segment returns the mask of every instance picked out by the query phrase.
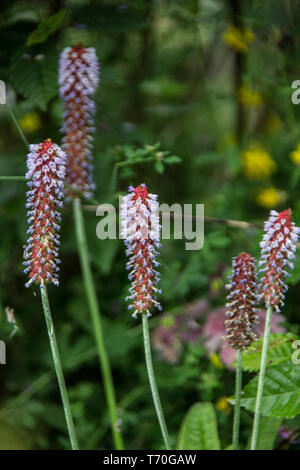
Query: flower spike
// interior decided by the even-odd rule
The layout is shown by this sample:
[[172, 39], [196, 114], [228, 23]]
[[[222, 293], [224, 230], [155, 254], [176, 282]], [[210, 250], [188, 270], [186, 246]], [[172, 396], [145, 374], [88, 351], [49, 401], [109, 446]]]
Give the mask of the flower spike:
[[253, 328], [254, 324], [258, 322], [257, 309], [256, 310], [257, 299], [256, 290], [257, 288], [254, 258], [247, 253], [243, 252], [232, 260], [232, 275], [230, 279], [230, 283], [226, 287], [229, 291], [226, 304], [227, 312], [226, 311], [227, 319], [225, 322], [227, 334], [226, 339], [231, 347], [240, 350], [245, 350], [251, 343], [257, 339], [256, 335]]
[[261, 295], [265, 300], [266, 306], [270, 306], [278, 312], [280, 311], [280, 306], [284, 305], [285, 292], [288, 288], [283, 279], [291, 275], [285, 269], [293, 269], [294, 266], [291, 260], [295, 258], [296, 247], [300, 231], [300, 227], [296, 227], [292, 219], [292, 211], [289, 209], [279, 213], [273, 210], [270, 213], [270, 217], [265, 223], [264, 227], [265, 233], [260, 244], [261, 250], [261, 259], [258, 265], [263, 266], [259, 271], [264, 274], [262, 281], [262, 285], [263, 291]]
[[28, 170], [26, 174], [29, 189], [27, 193], [27, 201], [26, 205], [28, 218], [29, 228], [27, 232], [29, 235], [24, 253], [24, 262], [25, 268], [24, 272], [29, 275], [29, 281], [24, 285], [28, 287], [34, 282], [38, 284], [51, 283], [58, 285], [58, 274], [60, 261], [58, 257], [59, 236], [60, 210], [62, 206], [63, 188], [65, 175], [66, 155], [60, 147], [51, 141], [51, 139], [46, 139], [43, 143], [30, 145], [30, 152], [27, 157], [27, 164]]
[[67, 194], [69, 198], [78, 197], [78, 191], [83, 193], [87, 198], [91, 197], [95, 186], [93, 181], [92, 170], [92, 148], [93, 116], [95, 111], [95, 107], [92, 97], [97, 87], [99, 79], [99, 63], [94, 48], [84, 48], [80, 43], [73, 47], [66, 47], [61, 54], [59, 66], [59, 75], [60, 95], [64, 101], [64, 123], [62, 129], [64, 135], [62, 148], [66, 152], [68, 159], [66, 181], [69, 185], [73, 187], [74, 191], [68, 189]]
[[133, 302], [128, 308], [134, 310], [132, 316], [137, 319], [137, 314], [147, 313], [147, 317], [151, 316], [150, 311], [151, 307], [155, 307], [161, 310], [161, 306], [156, 298], [156, 294], [162, 292], [156, 287], [159, 281], [159, 274], [156, 269], [160, 264], [156, 259], [158, 253], [157, 249], [161, 246], [159, 241], [160, 237], [160, 229], [158, 207], [157, 195], [150, 194], [145, 184], [141, 184], [135, 188], [129, 186], [129, 194], [122, 198], [121, 209], [120, 213], [121, 217], [121, 236], [125, 239], [125, 243], [127, 247], [126, 253], [129, 258], [126, 268], [130, 271], [128, 278], [132, 283], [129, 290], [130, 294], [126, 299]]

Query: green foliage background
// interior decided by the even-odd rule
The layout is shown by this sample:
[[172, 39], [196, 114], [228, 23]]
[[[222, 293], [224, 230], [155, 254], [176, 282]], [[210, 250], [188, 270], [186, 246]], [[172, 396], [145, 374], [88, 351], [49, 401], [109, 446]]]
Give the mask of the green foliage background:
[[[300, 225], [299, 167], [288, 157], [300, 141], [299, 108], [291, 103], [291, 83], [300, 77], [299, 3], [295, 1], [250, 0], [242, 2], [231, 0], [160, 0], [105, 1], [61, 0], [34, 1], [2, 0], [0, 17], [0, 77], [7, 85], [7, 97], [28, 139], [36, 143], [50, 136], [59, 144], [62, 114], [57, 83], [58, 58], [62, 48], [79, 42], [95, 48], [102, 64], [100, 85], [95, 96], [97, 109], [94, 160], [97, 189], [94, 197], [100, 202], [116, 202], [118, 195], [126, 191], [129, 184], [146, 183], [162, 202], [205, 203], [205, 216], [223, 219], [243, 220], [262, 226], [269, 210], [257, 203], [257, 195], [265, 188], [273, 187], [283, 195], [276, 208], [292, 207], [296, 224]], [[26, 239], [25, 184], [0, 182], [0, 338], [7, 341], [7, 366], [0, 366], [0, 448], [68, 448], [64, 423], [37, 289], [24, 289], [25, 277], [22, 271], [22, 250]], [[127, 448], [161, 448], [162, 444], [152, 404], [143, 359], [140, 324], [131, 319], [124, 300], [128, 289], [123, 242], [116, 240], [99, 241], [96, 235], [97, 218], [92, 210], [85, 213], [93, 271], [104, 319], [105, 337], [113, 371], [122, 420], [122, 427]], [[71, 206], [66, 203], [63, 213], [61, 256], [62, 260], [61, 288], [49, 288], [50, 298], [81, 448], [91, 449], [112, 448], [108, 419], [76, 248]], [[205, 247], [200, 251], [185, 251], [183, 241], [165, 240], [161, 254], [161, 300], [165, 311], [176, 316], [189, 302], [205, 298], [215, 289], [212, 306], [223, 306], [225, 294], [223, 288], [215, 288], [215, 280], [223, 287], [233, 256], [245, 249], [258, 257], [261, 230], [254, 225], [246, 229], [220, 224], [205, 223]], [[155, 367], [166, 416], [174, 446], [184, 414], [196, 402], [211, 402], [216, 405], [219, 397], [229, 397], [233, 392], [233, 371], [215, 366], [209, 359], [200, 339], [196, 344], [186, 344], [178, 362], [170, 366], [155, 352]], [[25, 175], [26, 152], [5, 106], [0, 105], [0, 175]], [[276, 172], [260, 178], [251, 178], [244, 170], [241, 154], [254, 142], [263, 147], [276, 163]], [[300, 264], [298, 256], [290, 286], [285, 314], [289, 331], [299, 334]], [[224, 33], [231, 24], [243, 31], [250, 27], [256, 38], [243, 53], [224, 41]], [[230, 445], [232, 413], [216, 408], [222, 449]], [[261, 106], [246, 106], [237, 99], [241, 85], [256, 90], [262, 98]], [[4, 310], [8, 306], [14, 309], [19, 331], [11, 338]], [[246, 446], [252, 414], [245, 410], [242, 415], [242, 440]], [[161, 314], [155, 314], [151, 324], [156, 328], [161, 322]], [[134, 164], [124, 166], [119, 163], [145, 159]], [[118, 178], [113, 186], [116, 164], [118, 168]], [[297, 417], [289, 426], [298, 428]]]

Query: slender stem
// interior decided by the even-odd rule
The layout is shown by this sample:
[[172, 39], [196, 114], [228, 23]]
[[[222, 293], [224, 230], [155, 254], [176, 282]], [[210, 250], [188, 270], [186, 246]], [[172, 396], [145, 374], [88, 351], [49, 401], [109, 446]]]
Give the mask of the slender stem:
[[6, 103], [6, 106], [16, 127], [18, 131], [20, 136], [26, 147], [28, 150], [29, 144], [29, 143], [26, 138], [23, 132], [20, 127], [18, 122], [10, 106]]
[[255, 450], [257, 445], [259, 431], [260, 417], [261, 403], [262, 405], [263, 390], [267, 359], [268, 347], [269, 341], [270, 329], [272, 314], [272, 308], [269, 306], [267, 309], [263, 342], [260, 370], [259, 375], [257, 392], [255, 410], [253, 426], [251, 444], [251, 450]]
[[73, 205], [77, 242], [81, 265], [86, 293], [92, 321], [102, 375], [104, 388], [109, 411], [112, 432], [115, 446], [118, 451], [124, 449], [122, 435], [119, 426], [116, 399], [111, 370], [110, 365], [105, 346], [100, 311], [94, 282], [89, 261], [89, 256], [85, 229], [84, 222], [80, 200], [76, 198]]
[[148, 320], [146, 313], [143, 313], [142, 316], [143, 330], [144, 344], [146, 363], [149, 381], [153, 399], [154, 404], [157, 416], [160, 426], [162, 434], [165, 444], [167, 450], [171, 449], [170, 441], [168, 432], [161, 403], [157, 386], [154, 372], [151, 351]]
[[236, 373], [235, 396], [235, 406], [234, 413], [233, 436], [233, 450], [238, 450], [239, 444], [239, 439], [240, 417], [240, 407], [241, 397], [242, 375], [242, 351], [237, 349], [237, 360]]
[[26, 177], [24, 176], [0, 176], [0, 181], [8, 182], [17, 181], [24, 181], [24, 182], [26, 181]]
[[47, 291], [46, 285], [41, 285], [41, 296], [42, 302], [48, 333], [52, 355], [60, 391], [67, 426], [72, 449], [77, 450], [79, 449], [74, 426], [70, 405], [67, 391], [59, 352], [52, 318], [51, 313]]

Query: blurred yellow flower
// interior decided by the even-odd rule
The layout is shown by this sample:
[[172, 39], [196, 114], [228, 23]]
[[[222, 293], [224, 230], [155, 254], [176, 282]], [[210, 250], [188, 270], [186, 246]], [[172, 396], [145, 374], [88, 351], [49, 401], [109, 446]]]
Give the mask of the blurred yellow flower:
[[300, 165], [300, 143], [299, 143], [296, 149], [290, 153], [290, 158], [294, 164]]
[[223, 369], [223, 365], [217, 353], [212, 353], [210, 356], [210, 361], [215, 367], [219, 369]]
[[24, 116], [19, 120], [19, 124], [23, 132], [34, 132], [38, 130], [41, 126], [41, 122], [39, 114], [35, 112], [31, 112], [33, 113], [29, 113]]
[[226, 413], [230, 413], [231, 409], [229, 402], [227, 397], [222, 397], [218, 399], [216, 403], [216, 406], [218, 410]]
[[240, 52], [246, 53], [248, 50], [248, 44], [255, 40], [255, 34], [248, 28], [243, 31], [238, 28], [234, 26], [230, 26], [223, 34], [223, 38], [226, 43], [231, 47], [236, 50]]
[[243, 85], [238, 91], [238, 100], [244, 105], [250, 107], [255, 107], [260, 106], [263, 102], [262, 96], [258, 92], [253, 89], [249, 88], [245, 85]]
[[280, 203], [284, 201], [285, 197], [284, 192], [276, 190], [274, 187], [270, 187], [265, 189], [261, 190], [257, 197], [257, 203], [263, 207], [270, 209], [277, 206]]
[[248, 149], [242, 152], [242, 160], [244, 172], [247, 177], [261, 179], [269, 177], [276, 169], [276, 164], [268, 152], [259, 146], [253, 146]]

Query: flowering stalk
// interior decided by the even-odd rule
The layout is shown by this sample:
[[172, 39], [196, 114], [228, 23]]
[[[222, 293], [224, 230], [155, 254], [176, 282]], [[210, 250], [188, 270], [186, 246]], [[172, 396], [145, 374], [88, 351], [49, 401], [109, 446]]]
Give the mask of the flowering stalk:
[[295, 258], [296, 247], [300, 231], [300, 228], [296, 227], [292, 220], [292, 213], [290, 209], [279, 213], [273, 210], [270, 213], [270, 217], [265, 223], [263, 240], [260, 244], [261, 248], [261, 255], [260, 266], [265, 266], [259, 271], [264, 273], [262, 281], [262, 292], [261, 296], [264, 300], [267, 308], [260, 369], [258, 383], [253, 428], [251, 442], [251, 450], [255, 450], [257, 445], [258, 438], [263, 391], [268, 349], [270, 330], [272, 315], [272, 310], [280, 311], [280, 307], [284, 305], [284, 301], [285, 293], [288, 288], [284, 281], [286, 277], [290, 275], [285, 268], [293, 269], [293, 263], [290, 261]]
[[150, 309], [155, 307], [161, 310], [161, 306], [156, 298], [156, 294], [161, 292], [157, 287], [160, 275], [156, 269], [160, 264], [156, 259], [158, 254], [157, 249], [161, 246], [159, 241], [160, 237], [160, 229], [157, 196], [149, 193], [145, 184], [141, 184], [135, 188], [129, 187], [129, 194], [122, 199], [121, 208], [121, 235], [125, 240], [125, 244], [127, 248], [126, 254], [129, 258], [126, 268], [130, 271], [129, 275], [129, 279], [132, 283], [129, 290], [130, 294], [125, 300], [132, 300], [128, 308], [133, 310], [132, 316], [136, 319], [138, 314], [146, 313], [149, 318], [151, 316]]
[[46, 139], [43, 143], [35, 145], [30, 145], [30, 152], [27, 157], [27, 164], [28, 170], [26, 176], [28, 183], [27, 202], [26, 204], [29, 228], [27, 232], [29, 235], [24, 253], [24, 261], [23, 263], [26, 267], [24, 271], [29, 277], [29, 281], [25, 284], [27, 288], [34, 282], [40, 284], [48, 283], [59, 284], [58, 275], [60, 261], [58, 257], [59, 236], [60, 210], [63, 204], [62, 202], [65, 173], [66, 156], [64, 152], [55, 144], [50, 139]]
[[233, 449], [238, 451], [240, 418], [240, 409], [242, 378], [242, 352], [256, 339], [256, 335], [253, 329], [254, 324], [258, 322], [257, 311], [256, 306], [257, 302], [256, 289], [256, 276], [254, 260], [249, 254], [243, 252], [238, 257], [233, 258], [232, 267], [232, 275], [230, 279], [230, 283], [226, 286], [229, 290], [226, 306], [227, 308], [227, 319], [225, 322], [227, 334], [226, 339], [229, 345], [234, 348], [237, 352], [236, 382], [235, 393], [235, 405], [233, 431]]
[[73, 450], [78, 449], [78, 445], [60, 357], [52, 318], [49, 303], [46, 284], [51, 283], [58, 285], [58, 266], [59, 262], [58, 256], [60, 211], [62, 204], [66, 157], [64, 152], [55, 144], [50, 139], [46, 139], [42, 144], [30, 145], [30, 152], [27, 157], [27, 164], [28, 170], [26, 176], [29, 188], [26, 206], [28, 210], [29, 236], [24, 253], [25, 272], [29, 277], [26, 287], [34, 283], [39, 284], [42, 302], [55, 369], [71, 444]]
[[67, 173], [66, 177], [67, 185], [67, 196], [73, 200], [74, 217], [78, 248], [86, 293], [88, 301], [103, 379], [104, 388], [110, 416], [111, 425], [115, 448], [119, 450], [123, 449], [123, 442], [119, 424], [115, 394], [110, 366], [104, 342], [100, 313], [95, 287], [90, 266], [87, 242], [79, 195], [91, 198], [95, 186], [93, 181], [92, 170], [92, 149], [93, 115], [95, 111], [95, 107], [92, 97], [97, 87], [99, 79], [99, 63], [94, 48], [84, 48], [80, 43], [72, 47], [68, 47], [63, 50], [60, 59], [59, 76], [60, 94], [64, 101], [63, 146], [68, 156]]
[[64, 111], [62, 131], [64, 135], [62, 146], [68, 156], [68, 160], [66, 182], [75, 190], [68, 189], [67, 194], [69, 198], [73, 198], [78, 197], [78, 191], [84, 194], [87, 199], [91, 197], [95, 186], [93, 180], [92, 169], [92, 148], [93, 116], [95, 111], [95, 107], [92, 97], [97, 87], [99, 79], [99, 63], [94, 48], [84, 48], [81, 44], [77, 44], [73, 48], [69, 47], [65, 48], [61, 54], [59, 66], [59, 75], [60, 95], [64, 101]]
[[155, 295], [161, 291], [156, 287], [159, 280], [159, 274], [156, 268], [160, 265], [156, 259], [160, 245], [160, 229], [157, 196], [149, 193], [145, 184], [141, 184], [135, 188], [129, 186], [129, 194], [122, 199], [121, 210], [121, 236], [125, 239], [125, 243], [127, 247], [126, 253], [129, 258], [126, 268], [129, 270], [129, 279], [131, 280], [130, 295], [125, 299], [131, 301], [128, 309], [133, 309], [132, 317], [136, 319], [138, 315], [142, 315], [143, 332], [145, 355], [147, 371], [154, 404], [157, 416], [166, 448], [171, 449], [169, 436], [158, 391], [153, 367], [149, 331], [148, 319], [151, 315], [150, 311], [153, 307], [161, 310], [161, 306]]

